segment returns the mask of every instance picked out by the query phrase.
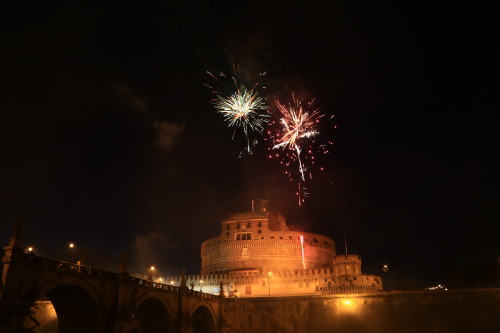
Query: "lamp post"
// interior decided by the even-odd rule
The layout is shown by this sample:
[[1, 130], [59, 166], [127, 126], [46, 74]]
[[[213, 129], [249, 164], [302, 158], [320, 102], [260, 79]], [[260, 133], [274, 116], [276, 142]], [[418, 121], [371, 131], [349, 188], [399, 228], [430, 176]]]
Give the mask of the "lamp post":
[[70, 255], [70, 257], [69, 261], [72, 263], [76, 260], [75, 251], [75, 244], [72, 242], [68, 244], [69, 251]]
[[272, 277], [272, 273], [270, 272], [269, 271], [267, 275], [266, 276], [266, 277], [268, 281], [268, 298], [270, 298], [270, 280]]
[[389, 270], [389, 268], [387, 264], [384, 264], [382, 269], [384, 272], [386, 276], [385, 283], [386, 281], [386, 288], [384, 288], [388, 291], [390, 291], [390, 287], [389, 278], [388, 274], [387, 274]]
[[153, 281], [153, 273], [155, 270], [155, 266], [151, 266], [148, 272], [148, 279], [149, 281]]

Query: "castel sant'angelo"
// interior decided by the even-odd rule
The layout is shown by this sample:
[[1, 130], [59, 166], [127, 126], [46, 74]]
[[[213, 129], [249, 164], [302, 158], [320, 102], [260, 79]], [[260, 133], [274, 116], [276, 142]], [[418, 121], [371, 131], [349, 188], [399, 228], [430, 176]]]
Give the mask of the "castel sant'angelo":
[[[201, 250], [202, 267], [200, 275], [185, 276], [187, 285], [196, 290], [201, 290], [206, 293], [221, 294], [221, 289], [225, 296], [234, 297], [266, 297], [326, 294], [361, 293], [377, 292], [382, 290], [382, 283], [380, 277], [371, 275], [364, 275], [361, 270], [361, 258], [357, 255], [336, 255], [334, 241], [328, 237], [312, 233], [292, 230], [287, 226], [285, 218], [281, 214], [267, 211], [266, 207], [263, 205], [254, 211], [232, 214], [221, 222], [221, 234], [202, 243]], [[168, 278], [171, 284], [179, 285], [182, 278], [177, 276]]]

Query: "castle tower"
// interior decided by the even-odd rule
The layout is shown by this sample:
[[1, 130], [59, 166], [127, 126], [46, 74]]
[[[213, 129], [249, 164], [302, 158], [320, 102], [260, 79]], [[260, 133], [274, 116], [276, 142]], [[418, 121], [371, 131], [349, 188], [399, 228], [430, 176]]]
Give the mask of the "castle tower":
[[175, 285], [186, 285], [187, 280], [194, 289], [218, 295], [222, 293], [227, 297], [264, 297], [333, 294], [368, 293], [382, 291], [382, 282], [379, 277], [371, 275], [363, 275], [361, 271], [361, 257], [357, 255], [336, 255], [334, 241], [328, 237], [313, 233], [292, 230], [288, 226], [285, 219], [281, 214], [268, 211], [265, 202], [252, 202], [252, 211], [232, 214], [226, 219], [221, 221], [221, 230], [219, 235], [202, 243], [201, 250], [201, 274], [184, 277], [169, 277], [168, 281]]
[[305, 232], [293, 231], [287, 226], [285, 218], [280, 214], [262, 209], [258, 211], [231, 214], [228, 219], [221, 221], [222, 230], [219, 236], [203, 242], [201, 251], [202, 267], [202, 274], [226, 273], [235, 271], [260, 272], [306, 269], [325, 268], [330, 267], [333, 271], [333, 259], [335, 255], [335, 243], [329, 238], [321, 235]]
[[359, 255], [355, 255], [351, 254], [352, 255], [340, 255], [335, 257], [333, 261], [334, 265], [334, 276], [351, 275], [353, 276], [358, 275], [362, 275], [361, 270], [361, 258]]

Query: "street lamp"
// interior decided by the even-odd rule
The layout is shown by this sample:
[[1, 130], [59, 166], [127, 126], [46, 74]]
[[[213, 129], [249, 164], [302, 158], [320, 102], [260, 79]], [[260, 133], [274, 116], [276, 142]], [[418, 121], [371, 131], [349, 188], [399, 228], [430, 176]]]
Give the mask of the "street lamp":
[[273, 273], [269, 272], [268, 273], [266, 276], [266, 277], [268, 281], [268, 296], [270, 299], [270, 279], [272, 278], [272, 274]]
[[29, 246], [27, 250], [29, 252], [27, 253], [32, 253], [33, 251], [33, 247], [31, 246]]
[[385, 282], [386, 286], [385, 290], [390, 291], [390, 286], [389, 277], [387, 273], [388, 273], [389, 269], [388, 265], [386, 264], [384, 264], [382, 269], [384, 272], [386, 276]]
[[75, 244], [72, 242], [71, 241], [68, 245], [69, 253], [69, 260], [70, 262], [74, 262], [76, 261], [75, 248]]
[[153, 273], [155, 270], [155, 266], [150, 266], [150, 268], [148, 274], [148, 280], [152, 281], [153, 279]]

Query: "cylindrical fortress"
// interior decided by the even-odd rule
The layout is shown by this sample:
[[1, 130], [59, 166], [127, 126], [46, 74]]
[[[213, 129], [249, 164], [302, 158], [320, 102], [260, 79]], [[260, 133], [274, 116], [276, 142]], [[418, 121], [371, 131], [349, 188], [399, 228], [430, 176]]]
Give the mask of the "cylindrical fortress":
[[263, 272], [283, 270], [310, 269], [333, 267], [333, 259], [335, 255], [335, 246], [333, 240], [327, 237], [312, 233], [293, 231], [289, 229], [283, 216], [277, 213], [267, 212], [249, 212], [230, 215], [228, 219], [222, 221], [222, 231], [219, 236], [206, 241], [201, 245], [202, 274], [225, 273], [235, 271], [254, 271]]

